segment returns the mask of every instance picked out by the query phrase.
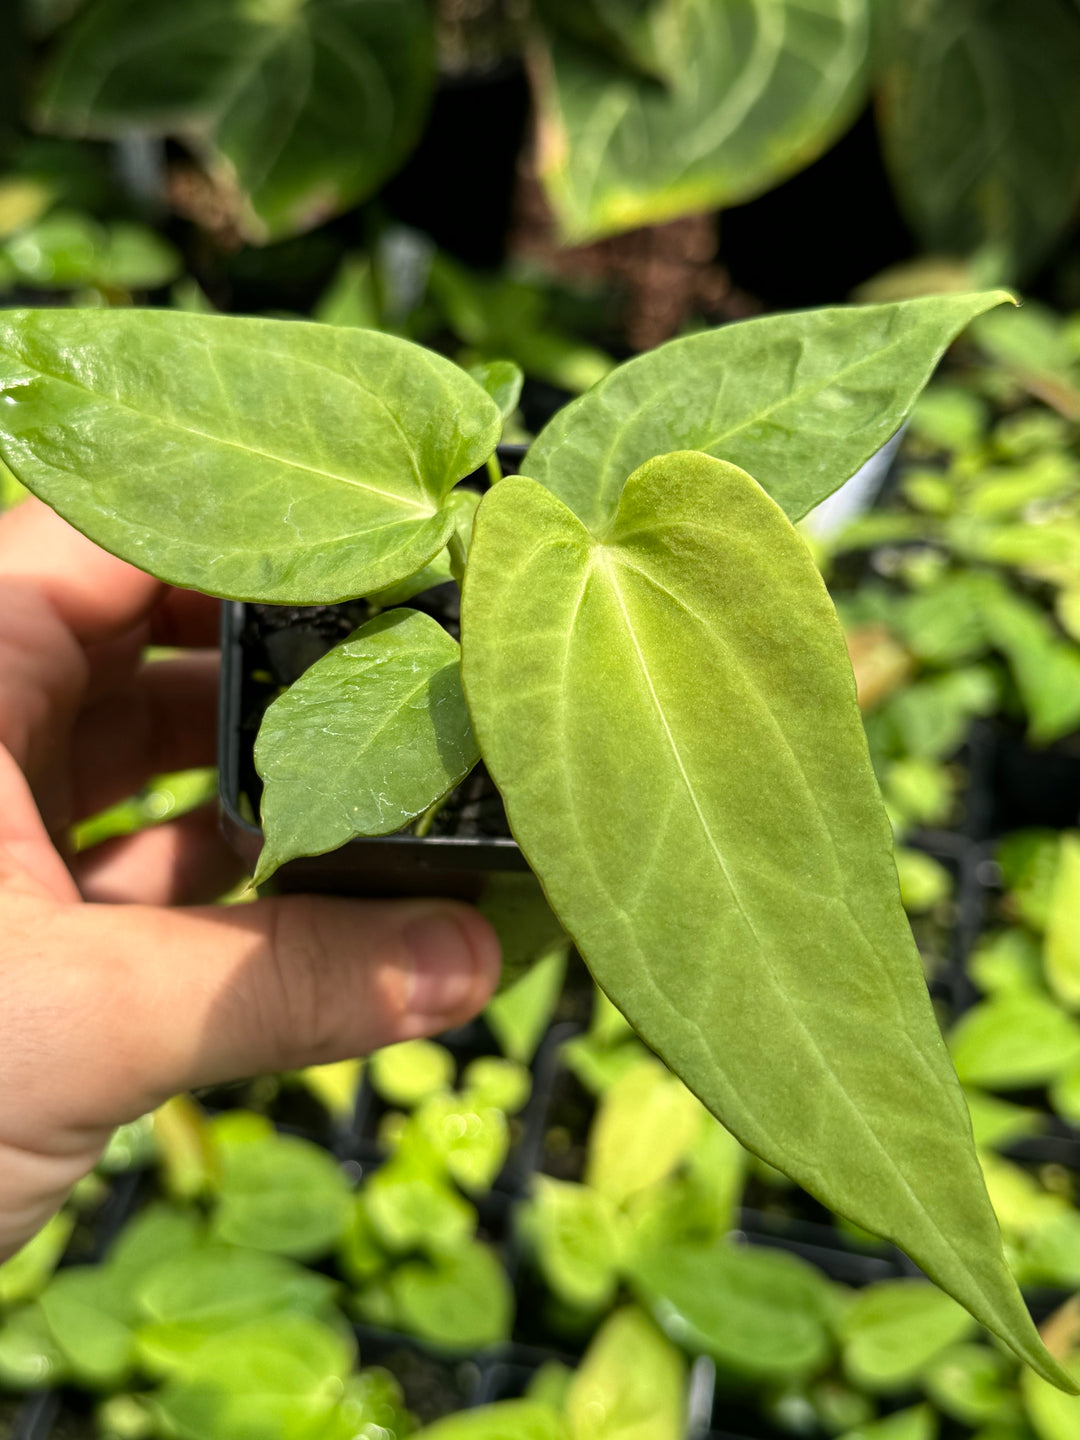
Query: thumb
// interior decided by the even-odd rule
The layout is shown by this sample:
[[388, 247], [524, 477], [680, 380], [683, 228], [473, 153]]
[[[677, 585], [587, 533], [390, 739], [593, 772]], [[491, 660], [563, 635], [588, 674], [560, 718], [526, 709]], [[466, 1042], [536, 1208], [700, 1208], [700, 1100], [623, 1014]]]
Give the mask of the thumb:
[[363, 1055], [383, 1045], [438, 1032], [473, 1017], [489, 998], [499, 975], [499, 944], [487, 920], [465, 904], [431, 900], [368, 901], [301, 896], [257, 901], [251, 905], [167, 910], [140, 906], [73, 906], [54, 919], [49, 947], [69, 976], [77, 972], [81, 1016], [70, 1041], [88, 1053], [70, 1058], [85, 1079], [74, 1124], [114, 1124], [147, 1111], [179, 1091], [251, 1075]]

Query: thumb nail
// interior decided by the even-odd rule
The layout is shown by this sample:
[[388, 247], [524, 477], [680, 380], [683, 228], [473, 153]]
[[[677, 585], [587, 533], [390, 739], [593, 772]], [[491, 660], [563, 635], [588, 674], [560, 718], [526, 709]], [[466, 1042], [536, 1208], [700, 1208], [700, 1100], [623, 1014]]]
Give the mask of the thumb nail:
[[403, 932], [405, 941], [412, 958], [413, 973], [407, 1008], [414, 1015], [442, 1016], [453, 1013], [467, 1003], [474, 991], [478, 966], [474, 951], [462, 926], [448, 916], [436, 913], [426, 915], [409, 923]]

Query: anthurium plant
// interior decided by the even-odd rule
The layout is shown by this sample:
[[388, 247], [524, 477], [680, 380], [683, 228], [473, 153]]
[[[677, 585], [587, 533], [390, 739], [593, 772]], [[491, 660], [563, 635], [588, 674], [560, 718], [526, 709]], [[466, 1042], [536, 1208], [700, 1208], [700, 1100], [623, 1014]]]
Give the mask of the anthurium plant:
[[[604, 990], [639, 1033], [740, 1141], [844, 1216], [893, 1241], [1045, 1377], [1072, 1386], [1042, 1346], [1007, 1267], [971, 1136], [966, 1104], [939, 1034], [899, 895], [889, 827], [870, 764], [840, 624], [795, 522], [846, 479], [896, 431], [949, 342], [975, 317], [1010, 298], [996, 292], [771, 316], [681, 339], [625, 364], [557, 415], [530, 447], [519, 475], [497, 479], [483, 499], [458, 484], [490, 460], [501, 431], [500, 407], [480, 382], [442, 357], [384, 333], [303, 323], [134, 310], [7, 312], [0, 321], [0, 450], [17, 478], [102, 546], [172, 583], [251, 602], [309, 604], [417, 590], [450, 567], [462, 583], [461, 645], [428, 614], [401, 604], [383, 610], [303, 675], [268, 711], [255, 756], [265, 783], [260, 883], [288, 858], [408, 826], [483, 758], [504, 800], [512, 830], [554, 909]], [[481, 376], [505, 398], [506, 375]]]

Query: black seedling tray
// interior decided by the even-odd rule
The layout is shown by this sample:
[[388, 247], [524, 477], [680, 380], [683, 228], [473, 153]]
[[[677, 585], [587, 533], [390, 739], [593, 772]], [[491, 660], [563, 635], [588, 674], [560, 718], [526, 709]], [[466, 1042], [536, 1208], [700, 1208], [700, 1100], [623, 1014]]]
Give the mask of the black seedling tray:
[[[277, 693], [366, 619], [367, 607], [362, 600], [337, 606], [275, 607], [228, 602], [222, 606], [222, 671], [220, 692], [218, 761], [222, 831], [248, 868], [253, 869], [263, 842], [256, 818], [261, 788], [250, 753], [263, 711]], [[375, 897], [434, 895], [476, 900], [488, 874], [529, 868], [507, 826], [501, 800], [481, 765], [453, 793], [427, 836], [404, 832], [376, 838], [357, 838], [329, 854], [292, 860], [278, 869], [273, 883], [279, 893], [314, 892]], [[436, 616], [455, 634], [458, 616], [456, 587], [450, 584], [418, 596], [409, 604]], [[505, 444], [497, 450], [504, 472], [515, 473], [526, 447]], [[466, 481], [481, 489], [487, 482], [482, 470]]]

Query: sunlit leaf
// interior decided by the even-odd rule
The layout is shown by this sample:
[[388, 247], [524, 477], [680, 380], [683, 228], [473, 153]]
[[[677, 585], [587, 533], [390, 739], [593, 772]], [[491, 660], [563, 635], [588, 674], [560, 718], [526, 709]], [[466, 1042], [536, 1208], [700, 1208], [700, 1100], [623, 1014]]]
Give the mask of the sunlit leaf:
[[844, 1315], [841, 1329], [845, 1370], [859, 1384], [875, 1390], [904, 1389], [943, 1349], [966, 1337], [974, 1328], [970, 1316], [946, 1295], [923, 1280], [879, 1281], [856, 1294]]
[[699, 450], [746, 468], [793, 520], [800, 518], [846, 480], [896, 432], [948, 344], [974, 317], [1010, 298], [1000, 291], [972, 295], [934, 297], [889, 305], [820, 310], [763, 317], [677, 339], [623, 365], [584, 396], [559, 411], [531, 446], [520, 470], [545, 485], [595, 531], [613, 519], [626, 478], [648, 460], [676, 450]]
[[442, 549], [455, 523], [446, 503], [452, 485], [484, 462], [498, 439], [500, 419], [493, 401], [458, 367], [401, 339], [369, 331], [301, 323], [156, 311], [4, 311], [0, 331], [0, 451], [16, 477], [102, 546], [168, 581], [230, 596], [278, 603], [336, 601], [385, 587], [420, 569]]
[[895, 1241], [1033, 1364], [1054, 1374], [1008, 1271], [971, 1140], [966, 1106], [939, 1035], [914, 944], [899, 901], [889, 830], [870, 764], [840, 626], [813, 563], [785, 516], [748, 475], [706, 455], [681, 453], [646, 464], [627, 482], [615, 521], [597, 538], [559, 500], [526, 478], [509, 477], [490, 490], [478, 512], [463, 608], [463, 679], [477, 734], [519, 843], [595, 976], [642, 1036], [743, 1143], [858, 1224]]
[[568, 1390], [566, 1415], [575, 1440], [682, 1440], [684, 1433], [685, 1360], [642, 1311], [625, 1307], [609, 1317], [596, 1335]]

